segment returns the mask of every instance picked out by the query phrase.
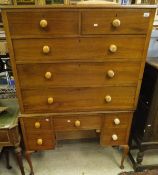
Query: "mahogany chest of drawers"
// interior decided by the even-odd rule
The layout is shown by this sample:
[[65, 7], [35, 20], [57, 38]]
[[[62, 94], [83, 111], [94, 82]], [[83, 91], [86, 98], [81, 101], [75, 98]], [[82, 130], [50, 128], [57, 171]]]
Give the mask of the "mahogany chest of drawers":
[[136, 107], [142, 79], [144, 66], [153, 20], [155, 13], [155, 8], [148, 6], [71, 6], [67, 6], [7, 8], [2, 10], [3, 19], [8, 41], [11, 60], [14, 74], [21, 112], [20, 120], [26, 148], [27, 157], [29, 158], [29, 151], [50, 149], [55, 148], [55, 143], [61, 139], [66, 139], [85, 138], [87, 134], [90, 135], [97, 132], [100, 137], [100, 142], [102, 146], [111, 145], [119, 145], [123, 147], [124, 151], [121, 163], [121, 168], [123, 168], [124, 157], [128, 152], [128, 138], [130, 130], [133, 112]]

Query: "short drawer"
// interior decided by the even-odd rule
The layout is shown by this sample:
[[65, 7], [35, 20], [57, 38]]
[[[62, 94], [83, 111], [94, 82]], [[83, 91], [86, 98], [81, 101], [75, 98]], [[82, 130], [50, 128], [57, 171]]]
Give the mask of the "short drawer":
[[50, 117], [33, 117], [35, 118], [31, 117], [24, 117], [20, 119], [22, 124], [24, 127], [26, 132], [35, 131], [37, 131], [44, 130], [42, 131], [46, 130], [50, 130], [54, 127], [52, 127], [52, 122]]
[[138, 9], [140, 10], [132, 9], [121, 9], [103, 10], [99, 10], [83, 11], [82, 14], [82, 34], [146, 34], [148, 30], [149, 23], [151, 19], [150, 16], [154, 15], [155, 12], [150, 9]]
[[128, 142], [128, 138], [129, 132], [127, 128], [106, 128], [102, 129], [101, 133], [101, 137], [100, 139], [101, 145], [105, 146], [106, 145], [120, 145], [127, 144]]
[[23, 11], [13, 12], [15, 11], [9, 12], [7, 14], [9, 25], [10, 34], [13, 38], [13, 36], [38, 36], [38, 37], [49, 35], [49, 36], [54, 35], [73, 35], [78, 34], [79, 30], [79, 20], [78, 22], [79, 17], [79, 13], [74, 11], [50, 10], [38, 9], [40, 10], [35, 9], [31, 10], [27, 10], [23, 9]]
[[[102, 61], [114, 59], [121, 60], [121, 59], [128, 60], [141, 60], [143, 57], [143, 53], [145, 41], [146, 37], [144, 35], [140, 36], [141, 35], [134, 36], [130, 35], [126, 35], [126, 37], [122, 35], [108, 35], [105, 37], [101, 37], [71, 38], [41, 39], [16, 39], [12, 40], [13, 42], [15, 61], [38, 62], [44, 62], [48, 61], [51, 62], [64, 60], [65, 61], [75, 60], [76, 61], [80, 60], [81, 61]], [[130, 40], [130, 45], [129, 43]]]
[[4, 145], [2, 144], [6, 143], [4, 144], [9, 144], [10, 142], [9, 134], [8, 130], [2, 130], [1, 128], [0, 133], [0, 144]]
[[55, 131], [65, 131], [82, 130], [86, 130], [101, 129], [102, 119], [102, 117], [98, 115], [99, 116], [95, 115], [86, 115], [88, 116], [81, 115], [83, 116], [78, 115], [74, 115], [72, 116], [56, 117], [54, 119], [54, 125]]
[[25, 113], [38, 112], [60, 112], [83, 111], [87, 111], [92, 110], [90, 111], [103, 110], [117, 110], [134, 109], [134, 105], [136, 92], [136, 87], [134, 86], [114, 87], [111, 86], [107, 87], [89, 87], [75, 88], [69, 87], [61, 88], [61, 87], [49, 89], [44, 88], [40, 89], [32, 89], [28, 90], [28, 89], [22, 91], [22, 96], [24, 109]]
[[[86, 86], [94, 86], [113, 85], [136, 84], [137, 84], [140, 70], [140, 63], [138, 62], [107, 62], [105, 63], [62, 63], [50, 64], [52, 63], [46, 64], [48, 63], [42, 64], [18, 64], [17, 66], [17, 70], [21, 88], [23, 89], [26, 88], [53, 87], [58, 86], [77, 86], [81, 87]], [[30, 77], [29, 79], [27, 78]]]
[[47, 132], [42, 131], [44, 132], [33, 132], [27, 133], [26, 137], [27, 139], [26, 143], [28, 151], [29, 150], [44, 150], [51, 149], [55, 147], [55, 138], [53, 132], [52, 134], [53, 130], [52, 132], [45, 131]]
[[104, 119], [104, 127], [107, 128], [128, 128], [128, 126], [130, 126], [132, 119], [133, 113], [114, 113], [110, 114], [107, 114]]

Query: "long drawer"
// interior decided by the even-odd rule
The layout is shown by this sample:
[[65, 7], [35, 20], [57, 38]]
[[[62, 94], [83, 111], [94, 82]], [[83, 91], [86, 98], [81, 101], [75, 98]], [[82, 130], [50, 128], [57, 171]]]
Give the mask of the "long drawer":
[[22, 39], [24, 40], [19, 39], [13, 40], [14, 54], [16, 61], [37, 61], [41, 62], [50, 61], [57, 61], [61, 60], [65, 61], [67, 60], [96, 61], [103, 61], [112, 59], [116, 59], [137, 60], [141, 60], [143, 56], [144, 44], [145, 40], [145, 36], [133, 36], [129, 35], [125, 36], [121, 35], [119, 36], [110, 35], [103, 37], [73, 38], [41, 39]]
[[41, 64], [21, 64], [17, 65], [17, 70], [21, 88], [23, 89], [30, 88], [41, 88], [45, 87], [64, 86], [77, 86], [81, 87], [94, 86], [115, 85], [129, 84], [137, 84], [140, 70], [140, 63], [138, 62], [117, 62], [113, 63], [111, 62], [108, 62], [104, 63], [71, 63]]
[[22, 94], [24, 110], [25, 113], [38, 112], [47, 112], [80, 111], [86, 111], [91, 110], [89, 111], [104, 110], [123, 110], [132, 109], [134, 108], [134, 104], [136, 92], [136, 87], [100, 87], [92, 88], [88, 87], [84, 88], [76, 88], [68, 87], [62, 88], [58, 87], [60, 88], [55, 88], [49, 89], [45, 88], [41, 90], [40, 89], [30, 90], [22, 90]]
[[151, 10], [147, 9], [131, 10], [122, 9], [120, 10], [116, 9], [110, 10], [104, 10], [98, 9], [100, 10], [96, 10], [86, 11], [82, 13], [82, 34], [143, 34], [147, 33], [148, 28], [149, 24], [151, 18], [150, 17], [152, 14]]
[[23, 8], [23, 11], [13, 12], [8, 12], [8, 16], [10, 35], [13, 36], [26, 36], [31, 35], [38, 36], [45, 35], [43, 36], [50, 35], [75, 35], [79, 33], [79, 13], [75, 11], [71, 11], [45, 10], [40, 10], [34, 9], [34, 11], [24, 10]]

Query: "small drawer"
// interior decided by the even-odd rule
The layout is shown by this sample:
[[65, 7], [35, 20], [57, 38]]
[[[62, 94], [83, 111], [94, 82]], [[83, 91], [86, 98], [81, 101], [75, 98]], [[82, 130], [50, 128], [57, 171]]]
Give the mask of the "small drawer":
[[146, 34], [148, 30], [149, 23], [151, 18], [150, 18], [155, 12], [150, 9], [138, 9], [140, 10], [132, 9], [117, 9], [109, 10], [111, 9], [105, 10], [103, 10], [99, 9], [101, 10], [96, 10], [86, 11], [82, 12], [82, 34]]
[[126, 128], [108, 128], [104, 127], [101, 132], [101, 137], [100, 139], [101, 145], [105, 146], [106, 145], [116, 145], [127, 144], [128, 142], [128, 129]]
[[10, 143], [9, 132], [6, 130], [2, 130], [1, 128], [0, 133], [0, 144], [3, 144], [1, 145], [5, 144], [9, 144]]
[[23, 117], [21, 120], [23, 123], [24, 127], [26, 131], [27, 132], [31, 131], [46, 130], [50, 130], [52, 127], [51, 123], [52, 125], [51, 118], [49, 117], [36, 117], [32, 118], [28, 117], [27, 118]]
[[101, 116], [97, 115], [81, 116], [73, 115], [75, 116], [63, 117], [55, 117], [54, 120], [54, 125], [55, 131], [65, 131], [82, 130], [88, 130], [99, 129], [101, 128], [101, 124], [102, 120]]
[[48, 132], [31, 132], [27, 133], [26, 138], [27, 136], [27, 143], [26, 143], [28, 151], [29, 150], [42, 150], [51, 149], [55, 147], [55, 138], [53, 132], [54, 131], [50, 132], [46, 131]]
[[23, 11], [16, 12], [12, 11], [7, 13], [8, 20], [9, 24], [10, 35], [13, 36], [35, 36], [39, 37], [48, 35], [48, 36], [55, 35], [73, 35], [78, 34], [79, 30], [79, 20], [78, 22], [79, 17], [79, 13], [74, 11], [66, 11], [62, 10], [58, 11], [59, 10], [55, 10], [35, 9], [31, 10], [27, 9], [23, 9]]
[[128, 128], [128, 127], [130, 124], [132, 120], [133, 113], [117, 113], [113, 114], [107, 114], [104, 119], [104, 127], [107, 128]]

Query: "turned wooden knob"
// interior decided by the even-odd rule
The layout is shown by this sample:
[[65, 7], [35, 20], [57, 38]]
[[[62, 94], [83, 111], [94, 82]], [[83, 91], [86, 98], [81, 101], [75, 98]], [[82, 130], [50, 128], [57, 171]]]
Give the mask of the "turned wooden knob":
[[112, 23], [113, 27], [119, 27], [121, 24], [120, 20], [118, 19], [114, 19]]
[[113, 44], [111, 44], [109, 48], [110, 52], [114, 53], [115, 52], [117, 51], [117, 46]]
[[108, 103], [112, 101], [112, 99], [110, 95], [107, 95], [105, 98], [106, 102]]
[[54, 98], [50, 97], [48, 99], [48, 104], [52, 104], [54, 100], [52, 99]]
[[118, 136], [115, 134], [112, 135], [112, 140], [117, 141], [118, 140]]
[[119, 125], [120, 123], [120, 119], [116, 118], [114, 120], [115, 125]]
[[43, 140], [41, 139], [37, 139], [37, 143], [38, 145], [42, 145], [43, 144]]
[[35, 122], [35, 128], [38, 128], [36, 129], [40, 128], [41, 125], [40, 122]]
[[96, 133], [100, 133], [101, 132], [100, 129], [96, 129]]
[[46, 72], [45, 74], [45, 78], [48, 79], [50, 79], [52, 76], [51, 72]]
[[78, 120], [75, 121], [75, 126], [78, 127], [81, 125], [81, 122]]
[[48, 54], [50, 51], [50, 47], [48, 46], [43, 46], [43, 52], [44, 54]]
[[108, 70], [107, 74], [109, 78], [113, 78], [115, 74], [113, 70]]
[[40, 25], [42, 28], [46, 28], [48, 24], [47, 20], [43, 19], [40, 21]]

